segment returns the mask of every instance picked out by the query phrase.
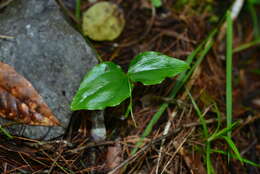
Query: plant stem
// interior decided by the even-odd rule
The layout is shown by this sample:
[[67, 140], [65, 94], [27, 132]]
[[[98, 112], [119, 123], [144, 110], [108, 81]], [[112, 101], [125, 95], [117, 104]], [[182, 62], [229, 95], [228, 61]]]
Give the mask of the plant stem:
[[78, 21], [79, 20], [80, 22], [80, 10], [81, 4], [81, 0], [76, 0], [76, 8], [75, 15]]
[[[226, 20], [227, 22], [227, 26], [226, 45], [226, 106], [227, 124], [227, 128], [230, 128], [232, 124], [232, 52], [233, 54], [232, 47], [233, 35], [232, 20], [230, 11], [227, 11], [227, 16]], [[232, 139], [231, 138], [231, 128], [227, 134], [228, 138]], [[230, 155], [228, 155], [228, 162], [230, 158]]]

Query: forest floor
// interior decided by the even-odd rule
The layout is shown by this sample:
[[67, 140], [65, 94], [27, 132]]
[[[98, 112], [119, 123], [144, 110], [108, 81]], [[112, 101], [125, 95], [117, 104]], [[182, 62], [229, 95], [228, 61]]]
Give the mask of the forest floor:
[[[24, 139], [7, 140], [1, 137], [0, 144], [0, 156], [7, 159], [8, 167], [4, 168], [4, 164], [0, 164], [3, 173], [122, 173], [136, 173], [140, 174], [153, 173], [188, 173], [203, 174], [207, 173], [226, 174], [224, 173], [255, 174], [260, 173], [260, 89], [260, 81], [259, 40], [257, 19], [251, 17], [260, 7], [246, 1], [238, 16], [233, 22], [233, 68], [232, 73], [233, 95], [233, 122], [237, 123], [232, 129], [232, 142], [228, 141], [223, 135], [227, 133], [226, 114], [226, 30], [224, 26], [226, 11], [232, 6], [231, 1], [216, 1], [212, 0], [204, 1], [165, 0], [160, 8], [154, 9], [148, 0], [141, 0], [133, 2], [132, 0], [113, 0], [124, 12], [126, 24], [122, 34], [115, 41], [105, 42], [89, 41], [96, 50], [102, 60], [115, 62], [126, 69], [130, 62], [138, 53], [149, 50], [156, 51], [180, 59], [185, 60], [205, 39], [209, 37], [212, 30], [217, 29], [215, 36], [211, 39], [213, 45], [203, 57], [203, 52], [209, 47], [205, 44], [195, 57], [193, 64], [202, 56], [202, 62], [198, 64], [187, 81], [174, 97], [170, 97], [173, 89], [178, 82], [175, 78], [168, 78], [162, 84], [150, 86], [136, 85], [133, 92], [133, 118], [122, 119], [128, 106], [129, 100], [116, 107], [106, 109], [105, 122], [107, 133], [107, 140], [100, 142], [93, 142], [90, 137], [91, 121], [86, 110], [75, 114], [76, 121], [72, 123], [68, 132], [63, 139], [67, 141], [55, 140], [47, 143]], [[167, 107], [158, 120], [153, 126], [136, 153], [131, 153], [151, 120], [165, 102]], [[75, 18], [73, 9], [69, 9], [69, 17], [74, 25], [80, 22]], [[87, 1], [82, 0], [81, 11], [87, 9], [91, 4]], [[209, 136], [205, 138], [203, 131], [203, 119]], [[219, 133], [216, 139], [209, 141], [209, 137]], [[236, 148], [241, 156], [236, 155]]]

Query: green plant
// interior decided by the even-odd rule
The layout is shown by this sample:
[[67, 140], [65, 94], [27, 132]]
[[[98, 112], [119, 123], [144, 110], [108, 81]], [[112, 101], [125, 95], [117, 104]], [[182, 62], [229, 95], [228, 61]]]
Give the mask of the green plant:
[[152, 5], [157, 8], [162, 6], [162, 1], [160, 0], [151, 0]]
[[167, 77], [171, 77], [176, 75], [188, 69], [188, 64], [184, 61], [173, 58], [162, 54], [157, 52], [149, 51], [150, 52], [145, 52], [138, 55], [133, 59], [130, 65], [127, 73], [124, 73], [121, 67], [111, 62], [104, 62], [97, 65], [89, 72], [85, 76], [72, 102], [71, 107], [72, 110], [80, 110], [84, 109], [91, 110], [101, 110], [105, 108], [118, 105], [123, 101], [131, 96], [132, 91], [135, 82], [140, 82], [146, 85], [150, 85], [159, 84]]
[[12, 139], [13, 137], [11, 134], [0, 125], [0, 132], [4, 134], [7, 138]]
[[[207, 173], [209, 174], [214, 173], [214, 168], [212, 167], [212, 163], [210, 158], [212, 151], [211, 146], [212, 142], [218, 139], [222, 139], [225, 140], [234, 153], [235, 154], [230, 154], [232, 158], [234, 158], [238, 159], [242, 162], [244, 161], [239, 152], [238, 149], [233, 141], [231, 137], [225, 135], [229, 132], [236, 126], [237, 126], [238, 122], [233, 123], [228, 127], [224, 128], [221, 130], [219, 130], [220, 125], [220, 121], [218, 124], [217, 129], [213, 132], [215, 133], [210, 134], [209, 130], [207, 126], [205, 117], [204, 116], [193, 98], [189, 91], [187, 91], [189, 97], [197, 114], [199, 118], [200, 123], [201, 123], [203, 135], [205, 140], [205, 146], [206, 144], [205, 151], [205, 157], [207, 169]], [[216, 104], [217, 103], [213, 103], [214, 108], [212, 109], [216, 111], [217, 118], [218, 116], [219, 118], [220, 114], [218, 108]]]
[[[211, 48], [214, 42], [214, 39], [213, 39], [216, 34], [219, 28], [215, 28], [202, 43], [200, 43], [198, 47], [188, 56], [186, 61], [191, 67], [190, 69], [183, 72], [181, 74], [178, 78], [176, 84], [173, 88], [169, 96], [169, 98], [170, 98], [174, 99], [177, 95], [180, 90], [185, 84], [191, 76], [194, 71], [201, 63], [203, 59], [204, 59], [208, 52]], [[132, 150], [131, 154], [135, 154], [140, 147], [143, 143], [144, 138], [148, 136], [151, 132], [154, 126], [165, 111], [168, 106], [168, 103], [163, 103], [159, 108], [157, 112], [152, 116], [152, 118], [146, 127], [140, 138], [140, 140], [136, 143], [136, 147]], [[192, 64], [194, 60], [195, 58], [195, 60], [194, 64]]]
[[[226, 21], [227, 25], [226, 32], [227, 32], [226, 37], [226, 108], [227, 124], [227, 128], [230, 128], [232, 124], [232, 111], [233, 113], [232, 106], [232, 65], [233, 47], [233, 24], [232, 20], [231, 13], [230, 11], [227, 11]], [[227, 132], [227, 136], [231, 141], [231, 128], [229, 132]], [[228, 161], [229, 159], [229, 154], [228, 156]]]
[[[202, 126], [203, 130], [203, 134], [204, 138], [208, 138], [209, 137], [209, 133], [208, 128], [206, 124], [206, 121], [204, 117], [196, 103], [189, 91], [187, 91], [189, 97], [198, 116], [199, 116], [199, 120]], [[206, 153], [205, 157], [206, 161], [207, 171], [208, 174], [213, 173], [214, 173], [214, 168], [213, 170], [212, 163], [210, 157], [210, 150], [211, 148], [210, 143], [209, 141], [205, 143], [206, 147]]]
[[258, 19], [259, 21], [259, 16], [257, 15], [257, 11], [255, 5], [259, 5], [260, 4], [260, 0], [247, 0], [246, 2], [247, 8], [251, 16], [252, 20], [254, 33], [255, 39], [259, 38], [260, 34], [259, 28], [259, 24]]
[[[252, 161], [246, 159], [242, 157], [241, 158], [243, 163], [247, 163], [248, 164], [256, 167], [260, 167], [260, 164], [258, 164]], [[228, 153], [222, 150], [214, 149], [213, 150], [212, 148], [211, 153], [216, 153], [224, 155], [228, 155]], [[234, 155], [231, 154], [230, 156], [235, 159], [238, 159], [238, 157]]]
[[80, 10], [81, 4], [81, 0], [76, 0], [76, 6], [75, 15], [78, 21], [79, 19], [80, 21]]

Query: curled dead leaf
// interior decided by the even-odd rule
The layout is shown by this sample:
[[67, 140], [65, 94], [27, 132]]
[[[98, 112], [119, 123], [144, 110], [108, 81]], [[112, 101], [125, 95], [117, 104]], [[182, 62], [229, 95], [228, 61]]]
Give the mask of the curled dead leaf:
[[42, 98], [37, 92], [31, 84], [31, 83], [27, 81], [24, 77], [16, 72], [10, 65], [0, 62], [0, 116], [7, 119], [30, 125], [47, 126], [55, 126], [60, 125], [59, 121], [58, 121]]
[[[112, 146], [108, 147], [108, 149], [106, 157], [106, 165], [109, 170], [111, 170], [118, 166], [123, 160], [122, 155], [122, 149], [121, 145], [119, 141], [118, 140], [114, 146]], [[118, 170], [112, 173], [116, 174], [120, 174], [121, 173], [120, 170]]]

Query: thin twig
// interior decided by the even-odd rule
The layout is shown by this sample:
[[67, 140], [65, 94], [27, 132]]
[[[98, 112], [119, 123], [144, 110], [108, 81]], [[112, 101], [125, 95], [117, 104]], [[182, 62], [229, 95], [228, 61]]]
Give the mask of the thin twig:
[[[200, 66], [198, 66], [194, 71], [194, 72], [191, 77], [191, 80], [187, 83], [186, 88], [191, 89], [193, 85], [199, 76], [201, 72]], [[173, 113], [174, 114], [171, 114], [168, 120], [164, 129], [163, 135], [165, 135], [169, 132], [171, 125], [172, 122], [175, 117], [176, 117], [177, 113], [176, 108], [178, 107], [175, 107]], [[163, 148], [164, 143], [164, 139], [161, 144], [161, 147], [160, 148], [158, 161], [157, 163], [156, 174], [158, 174], [160, 163], [161, 156]], [[181, 99], [184, 100], [186, 98], [187, 94], [187, 90], [184, 90], [186, 91], [182, 94]]]
[[143, 153], [150, 147], [154, 144], [158, 143], [159, 142], [168, 137], [172, 136], [176, 134], [183, 129], [180, 128], [178, 129], [173, 130], [175, 131], [170, 132], [166, 135], [160, 137], [153, 140], [151, 140], [151, 142], [145, 145], [139, 150], [129, 158], [124, 161], [119, 165], [109, 172], [108, 174], [112, 174], [116, 172], [121, 168], [127, 164], [128, 164], [139, 156]]
[[139, 39], [123, 44], [125, 43], [118, 45], [118, 47], [128, 47], [132, 45], [136, 44], [144, 39], [148, 34], [151, 30], [155, 19], [156, 11], [154, 7], [152, 9], [152, 16], [148, 26], [147, 29], [144, 34], [143, 33]]
[[12, 36], [0, 35], [0, 39], [14, 39], [14, 37]]
[[10, 4], [13, 0], [6, 0], [0, 4], [0, 9], [4, 8], [5, 7]]
[[186, 135], [182, 142], [178, 145], [175, 146], [176, 150], [175, 151], [170, 159], [169, 161], [168, 159], [168, 161], [164, 167], [161, 173], [165, 173], [163, 172], [165, 171], [167, 167], [176, 155], [178, 152], [179, 154], [179, 152], [183, 145], [187, 140], [188, 137], [194, 132], [195, 128], [193, 127], [189, 133], [187, 134], [189, 135]]
[[56, 1], [60, 6], [63, 11], [64, 9], [64, 11], [76, 24], [80, 24], [80, 22], [71, 11], [67, 9], [62, 0], [56, 0]]
[[33, 169], [26, 159], [24, 158], [20, 152], [18, 152], [19, 155], [22, 159], [33, 172]]
[[[170, 116], [170, 118], [169, 118], [167, 123], [164, 129], [163, 135], [167, 135], [169, 131], [171, 126], [171, 122], [176, 115], [177, 115], [177, 111], [175, 111], [175, 108], [174, 110]], [[158, 174], [159, 170], [160, 162], [162, 154], [163, 148], [164, 142], [165, 144], [165, 139], [163, 139], [160, 146], [159, 155], [156, 168], [156, 174]]]

